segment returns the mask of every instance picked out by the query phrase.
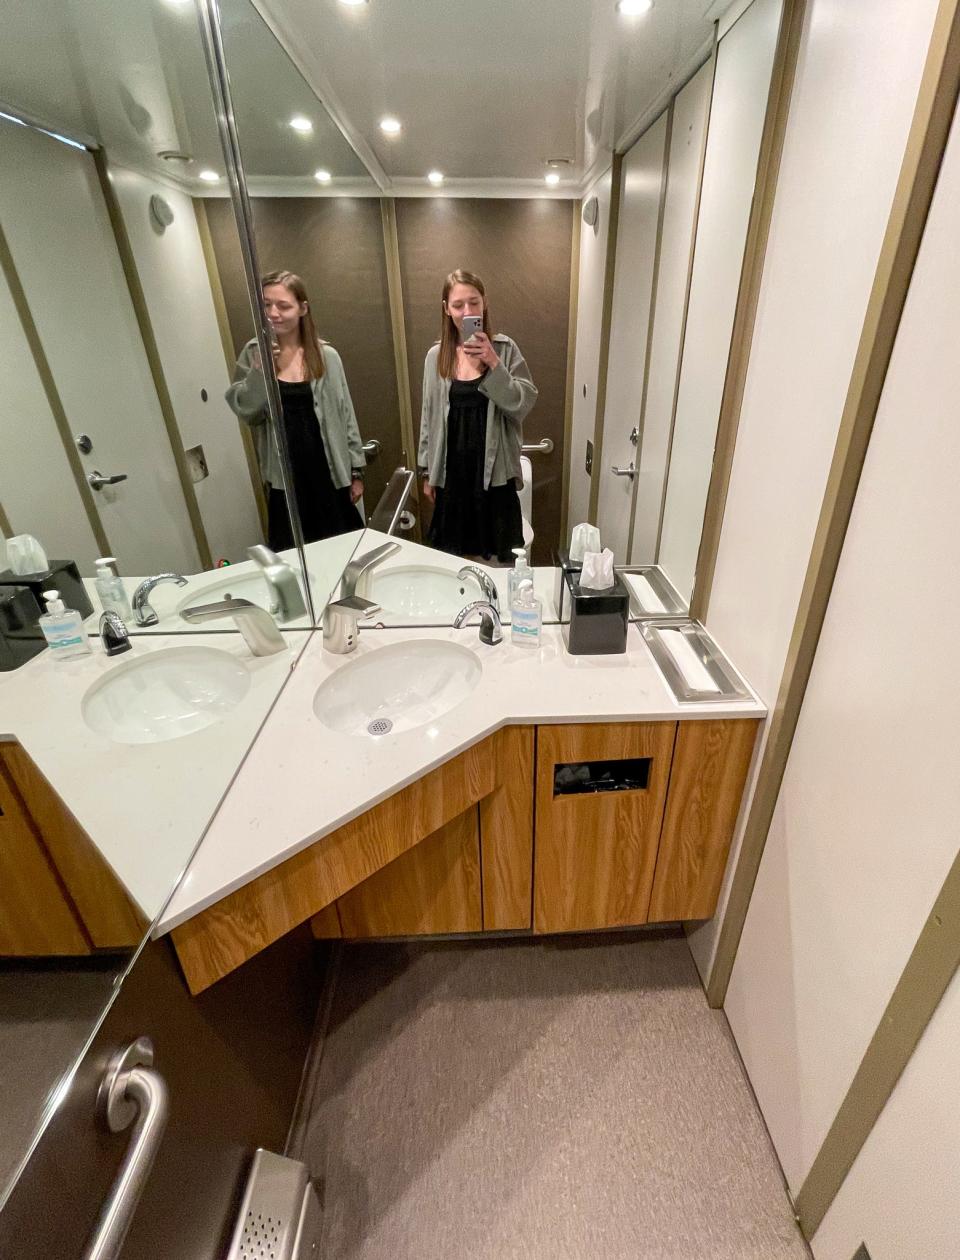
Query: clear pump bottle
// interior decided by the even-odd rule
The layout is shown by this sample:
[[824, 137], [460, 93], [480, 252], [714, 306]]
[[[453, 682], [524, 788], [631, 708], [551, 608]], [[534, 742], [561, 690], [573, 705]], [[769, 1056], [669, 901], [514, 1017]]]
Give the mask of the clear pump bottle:
[[55, 659], [65, 659], [90, 653], [91, 649], [87, 635], [83, 627], [83, 619], [78, 611], [66, 608], [60, 597], [59, 591], [49, 590], [42, 593], [47, 606], [47, 612], [40, 616], [39, 623], [49, 648]]
[[517, 645], [536, 648], [540, 645], [542, 618], [542, 601], [535, 596], [532, 579], [524, 579], [517, 588], [516, 599], [511, 608], [511, 642]]
[[534, 575], [532, 570], [527, 561], [527, 554], [525, 546], [512, 549], [516, 559], [514, 567], [508, 571], [508, 608], [513, 609], [520, 583], [524, 581], [529, 581], [532, 588]]
[[116, 571], [116, 560], [112, 557], [103, 557], [95, 561], [96, 570], [95, 587], [104, 611], [115, 611], [126, 624], [132, 624], [132, 608], [122, 582]]

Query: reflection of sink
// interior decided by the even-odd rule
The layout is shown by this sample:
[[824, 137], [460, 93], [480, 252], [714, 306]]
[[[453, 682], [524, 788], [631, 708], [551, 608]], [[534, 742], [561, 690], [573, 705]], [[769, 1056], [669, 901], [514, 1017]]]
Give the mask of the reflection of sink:
[[334, 730], [353, 735], [398, 733], [416, 728], [448, 712], [469, 695], [479, 680], [482, 670], [477, 656], [467, 648], [443, 641], [419, 640], [376, 649], [354, 663], [341, 667], [319, 687], [314, 699], [314, 712], [323, 723]]
[[[186, 608], [197, 605], [222, 601], [229, 595], [238, 599], [245, 599], [258, 606], [270, 610], [271, 592], [264, 578], [257, 572], [250, 572], [232, 577], [226, 577], [214, 583], [199, 584], [187, 592], [176, 608], [177, 616]], [[298, 581], [303, 588], [298, 574]]]
[[380, 604], [385, 618], [401, 618], [407, 621], [431, 621], [450, 622], [465, 604], [482, 596], [477, 581], [471, 578], [461, 581], [454, 572], [438, 568], [416, 565], [377, 570], [372, 571], [365, 588], [368, 597]]
[[192, 734], [218, 721], [245, 697], [252, 679], [243, 664], [224, 651], [198, 646], [186, 646], [158, 651], [112, 669], [86, 692], [81, 705], [83, 717], [89, 728], [123, 745], [161, 742]]

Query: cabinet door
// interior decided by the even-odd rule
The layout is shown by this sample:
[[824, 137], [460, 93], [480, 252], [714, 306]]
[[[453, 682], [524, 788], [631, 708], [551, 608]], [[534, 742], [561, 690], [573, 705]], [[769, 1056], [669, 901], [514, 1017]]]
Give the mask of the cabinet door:
[[[537, 732], [537, 777], [534, 876], [534, 930], [543, 933], [641, 924], [646, 923], [677, 723], [652, 723], [540, 726]], [[615, 779], [619, 773], [617, 763], [643, 763], [625, 769], [635, 782], [642, 768], [646, 786], [571, 795], [556, 791], [556, 767], [591, 764], [596, 772], [596, 762], [613, 763], [609, 768]]]

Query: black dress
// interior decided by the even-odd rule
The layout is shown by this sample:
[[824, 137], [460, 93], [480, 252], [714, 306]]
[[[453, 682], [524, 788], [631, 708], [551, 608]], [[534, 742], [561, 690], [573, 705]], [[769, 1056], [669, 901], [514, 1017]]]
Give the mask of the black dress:
[[[350, 487], [337, 488], [333, 484], [314, 403], [311, 381], [291, 382], [280, 380], [284, 428], [293, 473], [294, 487], [305, 543], [365, 528], [360, 512], [351, 500]], [[271, 487], [268, 504], [268, 539], [271, 549], [278, 551], [292, 547], [294, 543], [284, 490]]]
[[513, 482], [484, 489], [484, 471], [488, 399], [479, 390], [482, 377], [472, 380], [452, 380], [450, 385], [445, 476], [445, 486], [436, 488], [434, 512], [428, 532], [428, 541], [436, 548], [461, 556], [476, 556], [508, 563], [514, 560], [513, 549], [523, 545], [522, 520], [518, 492]]

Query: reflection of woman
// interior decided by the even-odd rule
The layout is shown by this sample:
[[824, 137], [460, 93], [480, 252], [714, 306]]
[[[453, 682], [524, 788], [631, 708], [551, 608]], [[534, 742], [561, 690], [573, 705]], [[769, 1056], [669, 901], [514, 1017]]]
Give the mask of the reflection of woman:
[[[309, 542], [363, 528], [363, 520], [355, 505], [363, 491], [362, 470], [366, 462], [340, 355], [318, 337], [302, 279], [287, 270], [268, 274], [262, 282], [265, 313], [275, 335], [274, 358], [283, 407], [283, 424], [293, 472], [294, 488], [305, 542]], [[250, 340], [239, 355], [233, 381], [226, 394], [228, 404], [242, 422], [252, 427], [260, 471], [268, 501], [268, 542], [274, 551], [294, 546], [279, 459], [268, 410], [266, 388], [256, 341]]]
[[[489, 313], [482, 281], [470, 272], [459, 269], [447, 276], [443, 289], [441, 339], [427, 353], [424, 369], [422, 410], [418, 461], [424, 473], [424, 494], [436, 505], [427, 538], [434, 546], [458, 555], [511, 562], [513, 548], [524, 545], [518, 490], [523, 485], [521, 468], [522, 422], [536, 400], [537, 391], [521, 351], [512, 339], [502, 334], [491, 335]], [[463, 316], [482, 316], [482, 331], [464, 341], [460, 335]]]

